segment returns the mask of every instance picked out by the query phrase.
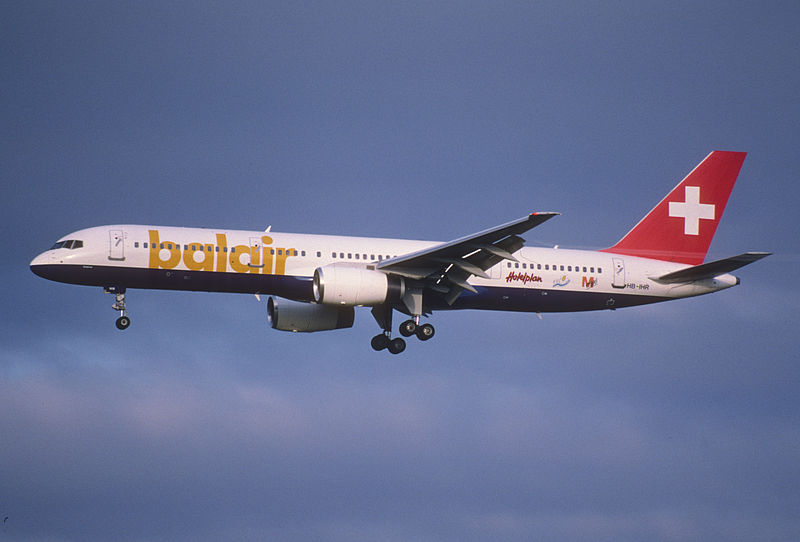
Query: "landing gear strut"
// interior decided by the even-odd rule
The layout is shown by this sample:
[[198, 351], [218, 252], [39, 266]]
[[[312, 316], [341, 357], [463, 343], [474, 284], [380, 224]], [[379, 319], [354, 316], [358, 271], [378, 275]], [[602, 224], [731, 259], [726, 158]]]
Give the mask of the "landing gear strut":
[[103, 289], [105, 293], [115, 294], [116, 301], [112, 306], [113, 309], [120, 312], [120, 317], [115, 321], [116, 327], [120, 330], [124, 330], [129, 327], [131, 320], [126, 314], [125, 292], [125, 288], [117, 287], [107, 287]]

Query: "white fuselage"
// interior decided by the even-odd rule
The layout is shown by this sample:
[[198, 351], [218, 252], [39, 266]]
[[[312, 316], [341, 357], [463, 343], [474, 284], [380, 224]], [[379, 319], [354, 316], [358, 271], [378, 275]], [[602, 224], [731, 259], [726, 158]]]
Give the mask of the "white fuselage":
[[[427, 241], [231, 230], [132, 225], [114, 225], [84, 229], [65, 236], [61, 241], [80, 241], [46, 251], [30, 262], [34, 272], [46, 278], [69, 283], [122, 288], [147, 288], [268, 294], [299, 301], [313, 301], [311, 282], [315, 269], [334, 263], [367, 266], [434, 246], [437, 242]], [[516, 262], [505, 260], [485, 271], [489, 278], [473, 276], [468, 280], [477, 292], [465, 292], [452, 306], [433, 297], [425, 300], [426, 310], [469, 308], [542, 312], [611, 309], [709, 293], [736, 285], [738, 280], [729, 273], [709, 279], [684, 283], [663, 284], [652, 279], [688, 266], [664, 261], [593, 251], [524, 247], [515, 253]]]

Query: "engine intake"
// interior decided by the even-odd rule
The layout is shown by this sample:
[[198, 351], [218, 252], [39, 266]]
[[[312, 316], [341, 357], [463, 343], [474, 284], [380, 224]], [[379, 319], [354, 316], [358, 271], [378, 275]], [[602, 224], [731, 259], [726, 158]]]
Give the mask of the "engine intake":
[[354, 308], [345, 306], [331, 306], [298, 302], [270, 297], [267, 304], [268, 320], [273, 329], [296, 332], [312, 332], [348, 328], [352, 327], [354, 323]]
[[398, 302], [405, 292], [405, 284], [403, 278], [391, 275], [372, 269], [343, 265], [334, 264], [315, 269], [313, 281], [313, 291], [315, 302], [327, 305], [364, 306], [379, 305], [388, 302]]

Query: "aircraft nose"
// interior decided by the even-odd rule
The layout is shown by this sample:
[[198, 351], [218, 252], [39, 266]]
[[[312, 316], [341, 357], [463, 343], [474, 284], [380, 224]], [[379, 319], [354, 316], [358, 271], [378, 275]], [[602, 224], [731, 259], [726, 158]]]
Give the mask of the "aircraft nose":
[[50, 264], [52, 260], [52, 255], [49, 250], [36, 256], [30, 263], [30, 267], [32, 272], [44, 278], [47, 278], [45, 270], [48, 264]]

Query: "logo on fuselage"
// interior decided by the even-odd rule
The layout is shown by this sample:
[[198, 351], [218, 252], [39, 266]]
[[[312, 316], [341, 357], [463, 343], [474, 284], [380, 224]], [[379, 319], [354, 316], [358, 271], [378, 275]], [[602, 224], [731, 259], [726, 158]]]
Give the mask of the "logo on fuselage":
[[521, 282], [526, 285], [529, 282], [542, 282], [542, 278], [539, 276], [526, 273], [522, 273], [510, 272], [506, 278], [506, 283], [515, 282]]
[[568, 275], [563, 275], [559, 278], [553, 281], [553, 287], [564, 287], [568, 285], [572, 281], [566, 276]]
[[[173, 269], [182, 263], [188, 269], [194, 271], [206, 271], [284, 275], [286, 271], [286, 260], [298, 252], [293, 248], [275, 248], [271, 246], [273, 239], [265, 235], [252, 241], [250, 245], [236, 245], [229, 248], [227, 234], [216, 234], [216, 244], [196, 242], [184, 243], [183, 246], [173, 241], [161, 240], [159, 230], [148, 230], [149, 238], [149, 269]], [[162, 253], [167, 256], [162, 259]]]

